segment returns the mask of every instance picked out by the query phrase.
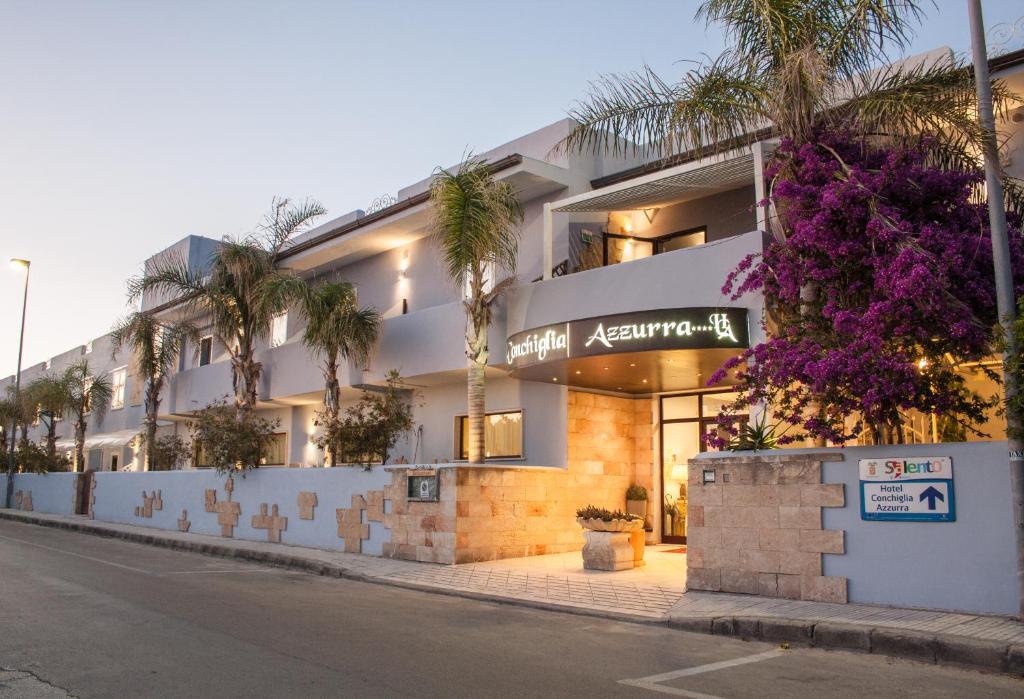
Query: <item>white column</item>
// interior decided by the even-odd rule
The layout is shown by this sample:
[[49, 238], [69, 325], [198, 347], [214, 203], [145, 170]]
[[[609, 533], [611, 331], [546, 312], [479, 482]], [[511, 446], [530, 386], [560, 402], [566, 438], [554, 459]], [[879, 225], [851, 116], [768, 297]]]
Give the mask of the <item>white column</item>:
[[764, 142], [760, 141], [752, 146], [754, 161], [754, 176], [755, 194], [756, 222], [758, 230], [764, 232], [768, 232], [767, 211], [767, 207], [760, 204], [766, 198], [766, 194], [764, 176]]
[[553, 259], [553, 216], [550, 203], [543, 204], [543, 258], [542, 279], [545, 280], [551, 279], [552, 275]]

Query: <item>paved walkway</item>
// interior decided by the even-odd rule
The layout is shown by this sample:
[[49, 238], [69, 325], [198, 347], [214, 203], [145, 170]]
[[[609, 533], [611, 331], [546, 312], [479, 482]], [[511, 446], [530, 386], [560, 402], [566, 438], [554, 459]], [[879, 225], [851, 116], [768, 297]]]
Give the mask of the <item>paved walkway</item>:
[[1024, 624], [1009, 618], [850, 604], [840, 605], [719, 593], [685, 592], [684, 556], [649, 546], [647, 568], [619, 573], [598, 573], [581, 570], [578, 553], [449, 566], [401, 561], [356, 554], [100, 522], [78, 517], [0, 510], [0, 517], [49, 525], [207, 553], [244, 558], [343, 577], [487, 599], [649, 621], [661, 621], [697, 630], [746, 635], [736, 624], [742, 620], [793, 621], [931, 638], [948, 637], [1019, 647], [1024, 658]]

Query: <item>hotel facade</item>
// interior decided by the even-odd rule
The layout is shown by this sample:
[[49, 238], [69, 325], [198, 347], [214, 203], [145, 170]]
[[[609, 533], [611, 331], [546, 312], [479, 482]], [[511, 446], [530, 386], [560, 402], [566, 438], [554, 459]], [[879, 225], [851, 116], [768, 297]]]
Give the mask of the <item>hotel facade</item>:
[[[586, 503], [622, 509], [631, 483], [648, 489], [648, 543], [687, 542], [688, 461], [705, 450], [719, 410], [735, 397], [728, 382], [709, 387], [708, 378], [727, 360], [764, 339], [762, 298], [752, 294], [735, 301], [721, 291], [725, 278], [741, 259], [762, 249], [765, 239], [763, 168], [775, 145], [766, 141], [709, 158], [631, 158], [559, 152], [556, 146], [573, 125], [565, 119], [484, 153], [496, 176], [516, 187], [526, 216], [520, 231], [518, 283], [501, 301], [489, 333], [490, 358], [486, 384], [486, 465], [466, 467], [466, 394], [465, 315], [459, 291], [449, 284], [429, 233], [429, 177], [370, 207], [337, 217], [296, 238], [282, 255], [282, 265], [307, 278], [345, 279], [357, 287], [359, 305], [376, 307], [384, 318], [379, 341], [366, 365], [349, 364], [340, 373], [344, 409], [367, 387], [383, 386], [388, 371], [397, 370], [413, 390], [414, 430], [400, 441], [388, 464], [407, 470], [401, 485], [418, 472], [440, 472], [440, 487], [454, 493], [431, 510], [427, 502], [388, 512], [419, 517], [380, 549], [385, 555], [450, 562], [574, 550], [584, 542], [573, 516]], [[258, 413], [279, 422], [279, 433], [261, 468], [322, 468], [324, 455], [315, 445], [314, 414], [323, 404], [323, 378], [317, 362], [302, 344], [303, 318], [294, 309], [278, 317], [257, 356], [263, 366]], [[141, 471], [144, 467], [135, 439], [143, 425], [143, 386], [125, 352], [114, 353], [107, 334], [22, 370], [22, 385], [86, 357], [95, 374], [108, 374], [115, 392], [109, 412], [91, 417], [86, 439], [86, 464], [89, 471]], [[226, 349], [194, 318], [203, 338], [183, 351], [162, 398], [159, 433], [189, 436], [188, 421], [194, 412], [231, 392], [231, 370]], [[201, 271], [218, 243], [215, 239], [190, 235], [147, 261], [147, 265], [177, 254]], [[1009, 169], [1024, 175], [1023, 133], [1015, 114], [1004, 126], [1012, 133]], [[173, 300], [148, 295], [141, 308], [170, 318], [181, 312]], [[1015, 61], [995, 66], [1016, 91], [1024, 93], [1024, 78]], [[70, 420], [59, 426], [59, 449], [74, 448]], [[932, 441], [926, 423], [917, 433], [919, 442]], [[41, 425], [29, 437], [42, 439]]]

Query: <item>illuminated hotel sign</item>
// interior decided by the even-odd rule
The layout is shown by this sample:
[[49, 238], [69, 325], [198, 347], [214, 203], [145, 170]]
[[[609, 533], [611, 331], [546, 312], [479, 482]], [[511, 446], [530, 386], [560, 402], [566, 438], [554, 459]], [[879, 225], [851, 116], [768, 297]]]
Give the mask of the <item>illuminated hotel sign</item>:
[[592, 318], [539, 327], [514, 334], [507, 339], [506, 362], [513, 369], [565, 359], [607, 354], [659, 350], [692, 349], [747, 348], [749, 344], [746, 309], [728, 308], [683, 308], [645, 311]]

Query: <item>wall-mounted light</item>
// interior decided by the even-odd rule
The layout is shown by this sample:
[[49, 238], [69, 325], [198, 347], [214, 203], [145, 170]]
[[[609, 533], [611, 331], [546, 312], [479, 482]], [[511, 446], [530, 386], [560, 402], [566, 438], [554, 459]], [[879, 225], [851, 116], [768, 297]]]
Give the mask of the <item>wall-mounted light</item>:
[[657, 215], [661, 208], [654, 207], [652, 208], [643, 209], [643, 212], [648, 221], [648, 223], [652, 224]]
[[409, 250], [403, 251], [399, 266], [399, 269], [404, 273], [408, 269], [409, 265]]

